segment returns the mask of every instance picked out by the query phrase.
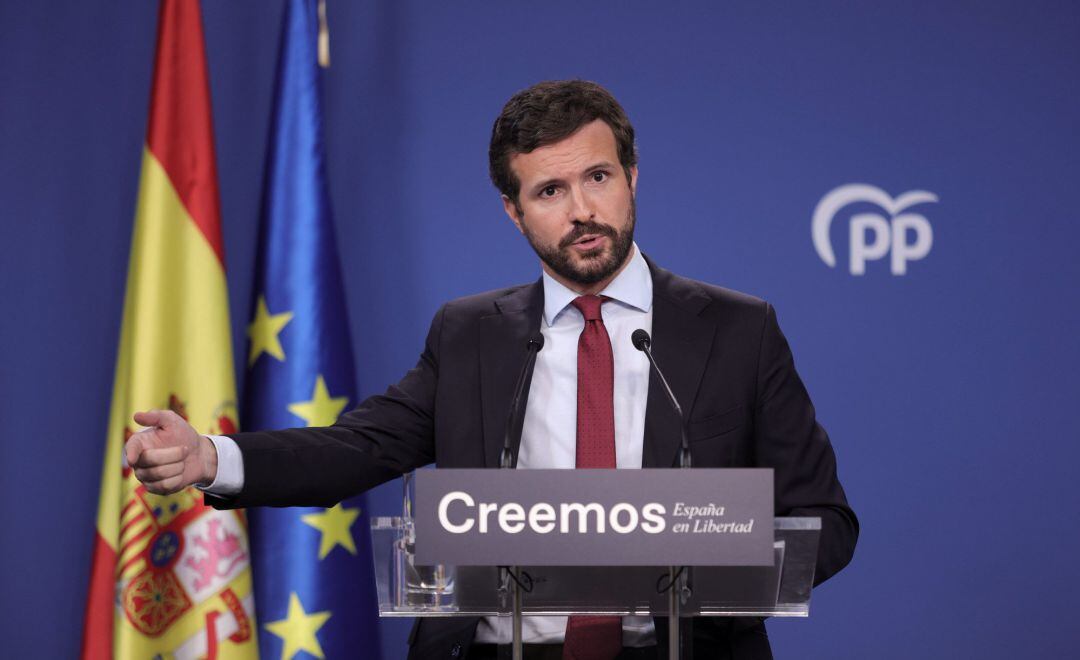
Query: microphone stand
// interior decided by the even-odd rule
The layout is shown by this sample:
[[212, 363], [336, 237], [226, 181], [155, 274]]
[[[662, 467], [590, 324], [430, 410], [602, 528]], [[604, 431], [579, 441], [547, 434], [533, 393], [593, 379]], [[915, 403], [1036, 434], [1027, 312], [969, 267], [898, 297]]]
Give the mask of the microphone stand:
[[[689, 599], [691, 592], [689, 581], [689, 567], [684, 566], [680, 567], [670, 566], [669, 571], [670, 578], [668, 586], [669, 624], [668, 657], [675, 660], [681, 657], [681, 607]], [[680, 421], [681, 441], [678, 461], [680, 469], [689, 469], [692, 465], [692, 461], [687, 432], [686, 423], [681, 407], [651, 352], [651, 338], [645, 330], [639, 329], [633, 332], [631, 338], [633, 345], [647, 357], [652, 370], [659, 379], [665, 393]]]
[[[520, 435], [517, 430], [521, 424], [524, 411], [522, 399], [527, 378], [532, 369], [539, 351], [543, 348], [544, 338], [542, 334], [538, 334], [527, 343], [527, 356], [517, 381], [508, 417], [504, 438], [504, 443], [500, 456], [500, 469], [513, 469], [517, 460], [512, 450], [513, 440], [516, 433], [520, 444]], [[505, 594], [506, 589], [512, 590], [513, 597], [512, 616], [512, 660], [523, 660], [522, 605], [522, 588], [520, 566], [504, 567], [507, 574], [500, 589]]]

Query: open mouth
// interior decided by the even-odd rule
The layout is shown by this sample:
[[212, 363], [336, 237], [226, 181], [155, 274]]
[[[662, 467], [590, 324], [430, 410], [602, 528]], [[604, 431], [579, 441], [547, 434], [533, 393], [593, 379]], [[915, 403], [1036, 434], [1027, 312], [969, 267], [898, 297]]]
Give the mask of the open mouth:
[[595, 249], [601, 246], [605, 236], [602, 234], [588, 234], [571, 243], [576, 248], [584, 251]]

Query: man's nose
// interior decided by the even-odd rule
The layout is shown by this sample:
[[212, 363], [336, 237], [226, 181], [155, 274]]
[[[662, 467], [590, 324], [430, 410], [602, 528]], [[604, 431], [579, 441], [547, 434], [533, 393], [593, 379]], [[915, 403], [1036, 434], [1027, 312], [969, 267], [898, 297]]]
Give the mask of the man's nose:
[[580, 187], [575, 186], [570, 188], [571, 210], [571, 220], [575, 222], [585, 222], [593, 219], [594, 215], [590, 201], [584, 190]]

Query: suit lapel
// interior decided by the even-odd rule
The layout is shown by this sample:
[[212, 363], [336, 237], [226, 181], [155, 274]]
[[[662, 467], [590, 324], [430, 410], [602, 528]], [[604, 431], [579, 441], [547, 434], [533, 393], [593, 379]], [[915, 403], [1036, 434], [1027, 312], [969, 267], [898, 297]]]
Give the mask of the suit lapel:
[[[714, 323], [701, 315], [710, 300], [697, 284], [658, 267], [646, 258], [653, 276], [653, 313], [652, 352], [658, 365], [665, 375], [686, 416], [690, 415], [706, 365], [716, 328]], [[680, 441], [680, 427], [681, 423], [668, 401], [658, 378], [650, 373], [647, 399], [642, 467], [675, 467]]]
[[[526, 359], [528, 340], [539, 332], [543, 306], [543, 284], [539, 282], [516, 289], [495, 301], [496, 312], [480, 319], [480, 377], [485, 465], [490, 468], [498, 467], [506, 429], [506, 424], [518, 375]], [[512, 449], [516, 458], [520, 442], [520, 429], [515, 429], [515, 443]], [[526, 401], [531, 374], [527, 374], [524, 396]]]

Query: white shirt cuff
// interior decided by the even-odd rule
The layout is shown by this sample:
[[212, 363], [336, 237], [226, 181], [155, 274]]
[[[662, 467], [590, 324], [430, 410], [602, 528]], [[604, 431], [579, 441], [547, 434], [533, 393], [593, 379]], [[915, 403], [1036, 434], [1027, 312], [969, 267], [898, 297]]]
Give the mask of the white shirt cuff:
[[218, 497], [230, 497], [236, 495], [242, 490], [244, 482], [244, 470], [242, 454], [236, 442], [227, 436], [208, 435], [206, 436], [214, 445], [217, 452], [217, 472], [215, 480], [207, 486], [195, 485], [199, 490]]

